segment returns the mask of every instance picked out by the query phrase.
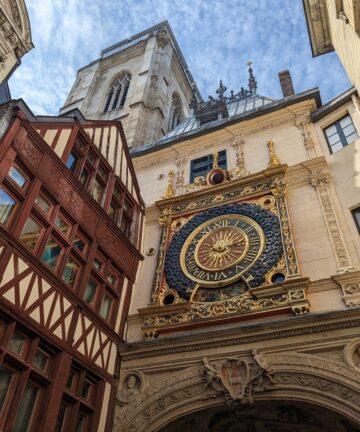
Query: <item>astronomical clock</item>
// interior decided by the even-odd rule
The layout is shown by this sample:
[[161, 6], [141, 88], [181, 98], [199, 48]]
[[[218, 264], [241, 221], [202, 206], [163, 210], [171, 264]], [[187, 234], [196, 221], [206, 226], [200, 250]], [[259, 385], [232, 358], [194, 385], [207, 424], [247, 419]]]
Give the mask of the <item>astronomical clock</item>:
[[300, 276], [297, 262], [286, 201], [285, 166], [279, 164], [260, 173], [230, 180], [228, 173], [216, 167], [208, 175], [204, 187], [196, 191], [176, 197], [172, 196], [171, 185], [166, 198], [156, 203], [162, 213], [159, 219], [161, 234], [155, 277], [153, 285], [153, 303], [140, 311], [144, 319], [144, 334], [146, 338], [153, 338], [161, 334], [188, 330], [192, 328], [249, 319], [263, 315], [286, 313], [304, 314], [310, 309], [306, 294], [308, 280]]

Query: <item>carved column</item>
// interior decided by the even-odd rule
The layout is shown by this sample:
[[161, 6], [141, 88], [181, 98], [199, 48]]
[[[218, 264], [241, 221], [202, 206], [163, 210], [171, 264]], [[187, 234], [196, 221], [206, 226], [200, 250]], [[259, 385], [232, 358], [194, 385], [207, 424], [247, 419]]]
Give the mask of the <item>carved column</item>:
[[244, 148], [244, 146], [245, 142], [243, 138], [240, 134], [236, 134], [233, 138], [232, 145], [235, 151], [236, 157], [236, 167], [232, 172], [232, 177], [236, 178], [245, 176], [249, 174], [245, 167]]
[[161, 280], [163, 269], [165, 254], [165, 249], [168, 227], [171, 221], [171, 208], [165, 208], [158, 220], [159, 224], [161, 228], [159, 250], [158, 252], [156, 268], [153, 282], [152, 293], [152, 302], [156, 303], [158, 299]]
[[278, 211], [281, 229], [283, 248], [284, 249], [286, 266], [288, 274], [288, 278], [294, 278], [300, 276], [297, 258], [296, 256], [294, 244], [291, 227], [289, 219], [289, 215], [286, 200], [286, 189], [285, 185], [279, 185], [272, 190], [273, 196], [275, 197]]
[[330, 174], [325, 173], [313, 172], [311, 176], [311, 184], [315, 187], [320, 203], [334, 253], [338, 268], [337, 271], [341, 273], [351, 270], [353, 268], [351, 262], [340, 228], [335, 212], [328, 185], [330, 182]]
[[309, 159], [313, 159], [317, 157], [314, 142], [311, 136], [311, 134], [309, 126], [311, 122], [310, 120], [310, 116], [306, 114], [301, 114], [303, 115], [297, 115], [295, 119], [295, 124], [298, 128], [300, 130], [305, 148], [306, 148]]

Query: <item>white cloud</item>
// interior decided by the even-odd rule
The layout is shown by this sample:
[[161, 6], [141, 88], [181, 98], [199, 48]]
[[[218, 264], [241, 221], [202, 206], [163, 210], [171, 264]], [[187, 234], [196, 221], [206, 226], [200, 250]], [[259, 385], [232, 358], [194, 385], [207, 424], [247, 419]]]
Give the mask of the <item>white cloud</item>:
[[[259, 94], [281, 98], [277, 72], [288, 68], [292, 74], [296, 91], [300, 92], [317, 86], [321, 88], [323, 100], [328, 100], [350, 86], [342, 67], [334, 54], [312, 59], [301, 1], [263, 0], [206, 0], [94, 0], [90, 2], [83, 0], [32, 0], [27, 2], [31, 21], [33, 38], [36, 48], [23, 58], [23, 64], [15, 73], [10, 82], [13, 97], [23, 97], [35, 113], [57, 114], [73, 84], [77, 69], [96, 59], [102, 49], [164, 20], [168, 19], [194, 77], [204, 97], [213, 94], [221, 77], [229, 89], [235, 90], [247, 85], [246, 61], [253, 59]], [[325, 70], [332, 74], [323, 74]]]

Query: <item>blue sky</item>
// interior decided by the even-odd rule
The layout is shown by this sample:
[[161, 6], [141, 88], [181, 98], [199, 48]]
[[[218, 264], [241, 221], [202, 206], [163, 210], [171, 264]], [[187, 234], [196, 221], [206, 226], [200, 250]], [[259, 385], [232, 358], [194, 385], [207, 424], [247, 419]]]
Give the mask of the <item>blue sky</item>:
[[78, 69], [99, 57], [100, 50], [120, 41], [161, 21], [168, 19], [190, 69], [204, 98], [215, 93], [220, 77], [228, 89], [238, 90], [247, 84], [247, 61], [252, 59], [259, 94], [281, 99], [281, 92], [278, 81], [278, 72], [288, 68], [292, 75], [295, 91], [299, 92], [316, 87], [320, 88], [323, 102], [330, 100], [351, 85], [335, 53], [313, 58], [311, 52], [301, 0], [86, 0], [27, 0], [35, 48], [23, 58], [23, 62], [9, 82], [13, 98], [23, 97], [35, 114], [57, 114], [73, 84]]

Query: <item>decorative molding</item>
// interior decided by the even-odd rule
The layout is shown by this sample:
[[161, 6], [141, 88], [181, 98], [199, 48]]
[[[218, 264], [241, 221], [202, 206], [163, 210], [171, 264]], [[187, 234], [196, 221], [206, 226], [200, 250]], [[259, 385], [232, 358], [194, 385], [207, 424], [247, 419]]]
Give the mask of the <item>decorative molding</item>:
[[254, 313], [259, 315], [273, 311], [281, 311], [285, 312], [291, 310], [296, 315], [301, 315], [309, 312], [309, 302], [306, 295], [309, 284], [309, 279], [295, 279], [276, 284], [253, 288], [239, 296], [222, 301], [205, 303], [201, 302], [180, 302], [166, 306], [158, 304], [158, 284], [162, 273], [159, 269], [163, 267], [163, 256], [156, 272], [156, 284], [152, 300], [157, 303], [138, 310], [143, 317], [144, 321], [143, 327], [144, 339], [156, 339], [160, 333], [174, 332], [186, 329], [194, 323], [207, 321], [209, 326], [235, 318], [240, 319], [245, 316], [249, 317]]
[[286, 266], [289, 278], [295, 277], [299, 277], [299, 269], [295, 250], [291, 227], [290, 223], [288, 210], [286, 200], [286, 194], [285, 196], [286, 189], [284, 185], [279, 185], [272, 190], [274, 197], [275, 195], [278, 210], [279, 218], [281, 226], [281, 230]]
[[180, 153], [176, 159], [176, 165], [177, 169], [175, 187], [175, 195], [181, 195], [184, 191], [184, 175], [185, 167], [188, 162], [188, 158], [187, 153], [183, 153], [185, 154], [180, 155]]
[[341, 287], [343, 295], [343, 299], [347, 307], [352, 308], [360, 307], [360, 271], [352, 271], [332, 276], [332, 279]]
[[310, 179], [312, 185], [316, 189], [327, 228], [337, 264], [339, 273], [349, 271], [353, 268], [340, 228], [335, 212], [329, 189], [330, 179], [330, 173], [319, 170], [312, 170]]
[[313, 159], [317, 157], [314, 142], [311, 136], [310, 128], [309, 126], [311, 123], [310, 115], [307, 113], [297, 114], [295, 117], [295, 124], [301, 133], [303, 142], [305, 147], [307, 151], [308, 157], [309, 159]]
[[245, 166], [244, 149], [245, 142], [242, 135], [238, 134], [234, 135], [234, 136], [231, 144], [234, 149], [236, 157], [236, 167], [232, 170], [230, 170], [230, 177], [233, 178], [243, 177], [250, 174], [247, 170]]
[[269, 401], [286, 397], [287, 402], [293, 401], [317, 403], [332, 411], [338, 412], [358, 424], [360, 416], [360, 393], [358, 389], [360, 382], [360, 373], [353, 368], [314, 355], [302, 354], [296, 352], [266, 353], [254, 350], [237, 353], [235, 357], [229, 357], [229, 354], [219, 355], [210, 362], [206, 357], [195, 361], [191, 366], [184, 365], [182, 369], [162, 376], [158, 368], [151, 372], [153, 383], [146, 386], [125, 405], [117, 406], [115, 416], [115, 428], [120, 432], [154, 432], [182, 416], [201, 410], [223, 406], [231, 404], [235, 407], [258, 400]]
[[[198, 211], [202, 209], [211, 208], [220, 204], [230, 203], [246, 197], [252, 197], [270, 191], [277, 186], [284, 184], [284, 174], [287, 168], [287, 165], [281, 165], [274, 168], [265, 170], [258, 173], [247, 176], [217, 185], [213, 186], [184, 195], [164, 200], [160, 200], [155, 203], [160, 209], [169, 208], [171, 207], [173, 215], [188, 214], [192, 210]], [[221, 201], [219, 198], [220, 194], [222, 197]]]

